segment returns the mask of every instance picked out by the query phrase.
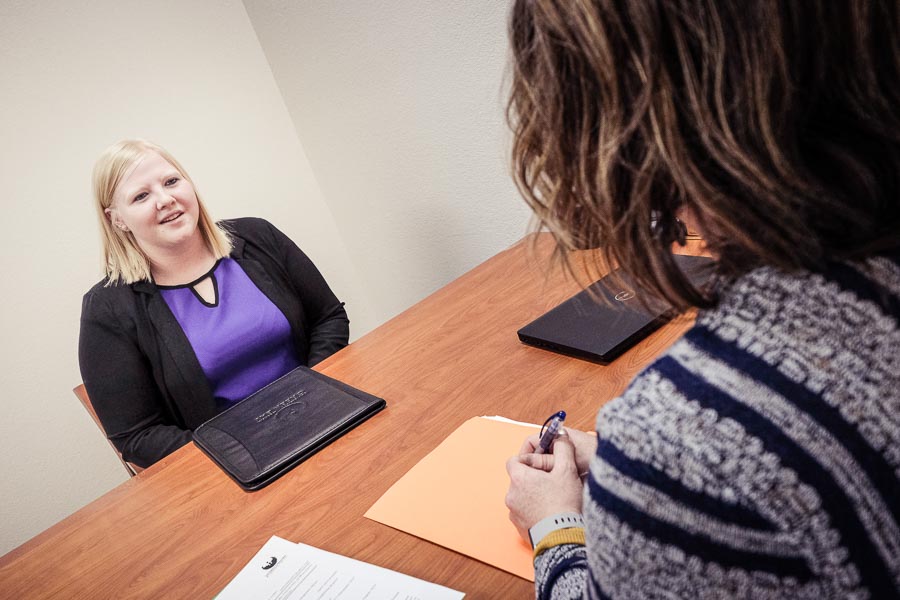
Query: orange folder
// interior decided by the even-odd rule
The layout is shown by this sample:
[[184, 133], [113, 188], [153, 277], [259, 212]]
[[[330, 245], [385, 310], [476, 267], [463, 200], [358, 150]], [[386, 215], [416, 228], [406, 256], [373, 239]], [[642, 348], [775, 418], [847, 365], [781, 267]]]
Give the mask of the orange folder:
[[532, 549], [522, 539], [509, 519], [504, 500], [509, 482], [505, 467], [506, 460], [517, 453], [524, 440], [538, 431], [537, 426], [492, 419], [487, 417], [476, 417], [468, 420], [401, 478], [366, 512], [365, 517], [446, 547], [514, 574], [530, 581], [534, 580]]

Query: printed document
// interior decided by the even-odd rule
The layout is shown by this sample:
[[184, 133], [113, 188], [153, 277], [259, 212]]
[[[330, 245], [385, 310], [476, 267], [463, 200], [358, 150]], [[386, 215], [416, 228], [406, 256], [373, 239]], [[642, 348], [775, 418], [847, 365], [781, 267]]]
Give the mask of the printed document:
[[390, 570], [302, 544], [298, 544], [273, 536], [217, 597], [216, 600], [326, 600], [458, 600], [464, 597], [463, 593]]

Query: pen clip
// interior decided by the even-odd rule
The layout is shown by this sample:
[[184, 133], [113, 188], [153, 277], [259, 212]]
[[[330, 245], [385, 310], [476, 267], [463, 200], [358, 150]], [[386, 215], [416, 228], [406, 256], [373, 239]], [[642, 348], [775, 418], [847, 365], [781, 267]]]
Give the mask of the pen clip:
[[542, 426], [540, 431], [539, 438], [542, 438], [548, 426], [554, 418], [564, 419], [566, 415], [564, 411], [558, 411], [546, 419]]

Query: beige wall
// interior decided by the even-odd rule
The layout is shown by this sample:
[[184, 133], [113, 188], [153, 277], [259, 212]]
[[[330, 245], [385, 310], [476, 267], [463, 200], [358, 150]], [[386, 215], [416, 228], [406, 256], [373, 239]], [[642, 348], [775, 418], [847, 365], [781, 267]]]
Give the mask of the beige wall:
[[100, 276], [96, 227], [89, 196], [90, 167], [102, 148], [122, 137], [143, 136], [165, 145], [184, 163], [217, 217], [256, 215], [271, 219], [308, 252], [348, 307], [353, 336], [359, 336], [514, 241], [524, 233], [527, 214], [507, 175], [507, 131], [503, 119], [506, 1], [364, 0], [245, 1], [191, 0], [160, 2], [113, 0], [74, 3], [59, 0], [34, 3], [0, 2], [0, 170], [2, 178], [0, 254], [5, 268], [0, 355], [4, 399], [0, 416], [0, 555], [122, 482], [125, 474], [107, 444], [70, 391], [79, 381], [76, 351], [81, 296]]
[[523, 236], [528, 212], [509, 178], [507, 128], [504, 120], [507, 0], [305, 0], [301, 2], [243, 0], [323, 192], [380, 319], [388, 318]]
[[0, 422], [1, 555], [124, 480], [124, 471], [70, 390], [80, 381], [76, 352], [81, 295], [100, 278], [98, 237], [90, 200], [90, 172], [95, 157], [108, 145], [122, 137], [143, 136], [165, 145], [184, 163], [217, 217], [252, 215], [267, 217], [288, 233], [311, 256], [347, 305], [356, 334], [374, 325], [355, 272], [315, 180], [242, 4], [199, 0], [160, 2], [109, 0], [80, 3], [52, 2], [0, 4], [0, 172], [3, 234], [0, 239], [4, 270], [0, 357], [4, 397]]

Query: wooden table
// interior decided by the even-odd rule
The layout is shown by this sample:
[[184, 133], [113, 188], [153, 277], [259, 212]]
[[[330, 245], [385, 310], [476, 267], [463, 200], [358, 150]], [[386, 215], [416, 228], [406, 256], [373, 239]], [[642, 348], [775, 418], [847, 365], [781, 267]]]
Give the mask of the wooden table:
[[447, 549], [367, 519], [361, 516], [390, 486], [470, 416], [498, 414], [522, 421], [537, 422], [564, 406], [569, 426], [591, 429], [599, 406], [620, 392], [637, 371], [685, 331], [691, 320], [680, 317], [606, 367], [521, 345], [516, 330], [577, 291], [580, 285], [547, 263], [551, 241], [545, 233], [535, 245], [524, 241], [497, 255], [317, 366], [317, 370], [387, 399], [387, 409], [337, 441], [264, 490], [244, 493], [193, 445], [186, 446], [1, 558], [0, 563], [0, 598], [210, 598], [220, 591], [273, 534], [388, 568], [465, 592], [467, 599], [533, 598], [532, 583]]

